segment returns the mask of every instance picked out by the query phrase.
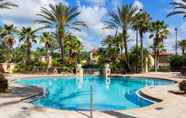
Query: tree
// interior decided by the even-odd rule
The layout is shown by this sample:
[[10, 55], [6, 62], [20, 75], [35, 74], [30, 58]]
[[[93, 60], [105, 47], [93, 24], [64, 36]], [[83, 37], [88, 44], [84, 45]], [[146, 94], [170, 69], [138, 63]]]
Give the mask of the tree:
[[163, 45], [163, 41], [165, 38], [166, 40], [169, 33], [169, 31], [167, 27], [163, 21], [154, 21], [156, 22], [152, 22], [150, 25], [150, 33], [151, 33], [149, 37], [150, 38], [154, 39], [153, 40], [153, 44], [154, 58], [155, 62], [154, 63], [154, 68], [156, 72], [158, 68], [159, 57], [160, 49], [161, 46], [161, 49]]
[[56, 5], [49, 4], [49, 9], [47, 8], [42, 7], [40, 12], [39, 16], [43, 18], [44, 19], [38, 20], [37, 21], [37, 22], [45, 25], [47, 29], [48, 28], [52, 28], [50, 27], [56, 28], [57, 39], [58, 39], [59, 44], [61, 51], [60, 49], [61, 55], [61, 62], [64, 63], [64, 40], [66, 32], [71, 29], [80, 31], [81, 30], [80, 27], [86, 27], [86, 23], [85, 25], [82, 21], [78, 21], [77, 18], [77, 17], [80, 13], [80, 10], [79, 12], [78, 7], [73, 7], [65, 6], [64, 4], [60, 3]]
[[102, 45], [108, 47], [106, 48], [111, 48], [114, 42], [114, 40], [113, 42], [114, 37], [110, 35], [109, 35], [102, 41]]
[[17, 5], [9, 1], [5, 0], [0, 0], [0, 9], [11, 9], [13, 7], [17, 7]]
[[[131, 50], [130, 53], [130, 64], [132, 68], [133, 72], [134, 70], [134, 73], [136, 68], [134, 68], [137, 64], [137, 68], [139, 68], [140, 67], [141, 69], [141, 62], [138, 60], [141, 60], [141, 55], [140, 57], [141, 53], [141, 49], [139, 46], [137, 49], [135, 45]], [[144, 58], [143, 62], [144, 64], [147, 63], [149, 62], [145, 62], [147, 61], [145, 60], [149, 58], [149, 53], [147, 49], [145, 48], [143, 48], [143, 52], [144, 56], [143, 54]]]
[[79, 57], [80, 51], [82, 46], [80, 40], [76, 37], [70, 34], [68, 34], [67, 36], [66, 34], [64, 45], [65, 43], [65, 49], [67, 52], [69, 56], [69, 61], [68, 59], [69, 64], [72, 64], [73, 61], [77, 63], [78, 61], [79, 63]]
[[6, 52], [8, 59], [7, 57], [7, 62], [11, 62], [12, 61], [13, 53], [13, 46], [16, 42], [15, 35], [17, 32], [17, 30], [15, 26], [13, 25], [4, 25], [4, 26], [1, 30], [0, 36], [2, 40], [2, 43], [6, 46], [6, 50], [7, 54]]
[[[150, 17], [148, 13], [143, 11], [140, 12], [136, 14], [136, 19], [134, 21], [133, 25], [133, 29], [137, 31], [135, 32], [139, 32], [140, 40], [140, 46], [141, 54], [140, 52], [141, 58], [141, 71], [144, 72], [144, 65], [143, 61], [144, 63], [143, 59], [144, 61], [144, 56], [143, 51], [144, 53], [143, 48], [143, 39], [144, 35], [149, 29], [149, 23], [151, 18]], [[135, 47], [138, 49], [138, 46]], [[137, 33], [136, 35], [138, 35]]]
[[26, 48], [23, 44], [22, 46], [16, 47], [13, 52], [13, 62], [18, 63], [23, 63], [24, 61], [25, 56], [24, 52]]
[[[106, 62], [115, 63], [116, 59], [117, 61], [120, 53], [121, 48], [122, 50], [121, 45], [122, 42], [121, 37], [121, 33], [119, 34], [116, 33], [115, 36], [108, 35], [102, 42], [102, 44], [105, 48], [105, 55], [107, 59], [105, 60]], [[122, 51], [121, 54], [122, 56]]]
[[173, 11], [168, 14], [167, 17], [173, 16], [176, 15], [182, 15], [184, 19], [186, 16], [186, 1], [185, 0], [181, 0], [179, 1], [173, 1], [170, 3], [173, 8]]
[[185, 54], [186, 46], [186, 40], [182, 40], [178, 42], [179, 47], [181, 48], [183, 56]]
[[40, 28], [38, 29], [33, 30], [31, 27], [23, 27], [19, 33], [19, 40], [24, 43], [25, 46], [26, 44], [26, 56], [27, 54], [26, 59], [26, 64], [30, 64], [31, 62], [31, 51], [33, 41], [35, 43], [37, 43], [36, 39], [37, 35], [36, 37], [36, 32], [40, 30]]
[[123, 40], [122, 44], [125, 50], [125, 60], [128, 67], [128, 71], [130, 71], [129, 61], [128, 52], [128, 31], [129, 27], [131, 27], [133, 22], [135, 19], [135, 15], [138, 9], [139, 8], [136, 8], [131, 5], [124, 5], [120, 7], [118, 7], [117, 12], [111, 12], [109, 13], [109, 17], [108, 21], [105, 21], [105, 22], [107, 25], [106, 29], [107, 28], [114, 29], [118, 30], [116, 29], [122, 28], [122, 32], [123, 36], [122, 35]]
[[49, 49], [53, 46], [54, 42], [54, 37], [48, 32], [44, 32], [40, 38], [40, 43], [43, 43], [46, 51], [46, 57], [50, 56], [49, 55]]
[[14, 44], [15, 44], [15, 40], [16, 42], [15, 37], [15, 33], [17, 33], [16, 27], [13, 25], [4, 25], [4, 26], [1, 31], [0, 36], [6, 45], [7, 47], [12, 49]]

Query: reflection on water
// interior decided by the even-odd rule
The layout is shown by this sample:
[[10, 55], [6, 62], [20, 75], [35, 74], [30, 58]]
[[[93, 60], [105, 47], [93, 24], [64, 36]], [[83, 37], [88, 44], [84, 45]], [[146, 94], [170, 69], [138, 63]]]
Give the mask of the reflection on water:
[[77, 77], [76, 78], [76, 82], [78, 89], [81, 89], [83, 86], [83, 76], [79, 76]]
[[171, 84], [172, 82], [164, 80], [160, 80], [148, 78], [143, 78], [112, 76], [107, 77], [103, 76], [96, 76], [86, 75], [82, 76], [71, 76], [65, 77], [67, 76], [53, 77], [42, 77], [26, 80], [20, 80], [16, 82], [21, 83], [27, 85], [37, 86], [45, 88], [47, 88], [48, 92], [47, 96], [41, 98], [33, 102], [31, 102], [35, 105], [42, 107], [46, 107], [59, 109], [72, 110], [89, 110], [90, 108], [90, 85], [93, 85], [93, 106], [94, 110], [106, 111], [119, 110], [120, 110], [143, 107], [152, 104], [151, 102], [141, 98], [137, 96], [136, 91], [146, 86], [150, 86], [163, 85]]
[[109, 89], [110, 87], [111, 81], [110, 77], [106, 76], [106, 80], [105, 78], [106, 84], [106, 88]]

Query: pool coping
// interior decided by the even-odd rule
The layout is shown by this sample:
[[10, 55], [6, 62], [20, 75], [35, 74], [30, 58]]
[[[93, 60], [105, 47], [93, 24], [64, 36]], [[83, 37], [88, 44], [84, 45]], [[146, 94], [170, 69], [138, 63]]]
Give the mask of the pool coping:
[[[152, 102], [152, 105], [156, 104], [159, 104], [157, 103], [164, 101], [161, 99], [157, 98], [157, 97], [146, 94], [143, 90], [149, 88], [149, 89], [153, 87], [151, 86], [146, 87], [142, 88], [137, 91], [136, 90], [136, 95], [141, 98], [148, 101]], [[62, 74], [48, 75], [32, 75], [28, 74], [28, 77], [22, 77], [15, 79], [11, 80], [11, 83], [18, 85], [24, 86], [26, 87], [27, 85], [16, 83], [17, 80], [25, 80], [34, 78], [45, 77], [53, 77], [68, 76], [76, 76], [73, 74], [65, 74], [67, 75]], [[179, 82], [178, 81], [167, 78], [156, 77], [142, 76], [139, 75], [135, 76], [134, 75], [133, 73], [132, 75], [128, 74], [124, 75], [120, 74], [113, 74], [109, 76], [114, 77], [114, 76], [119, 77], [135, 77], [144, 78], [142, 77], [156, 79], [160, 80], [164, 80], [173, 81], [175, 83]], [[30, 96], [26, 97], [20, 98], [20, 101], [24, 101], [29, 99], [40, 94], [39, 92], [38, 94], [34, 94]], [[43, 91], [43, 94], [39, 96], [42, 97], [45, 95], [45, 94], [43, 90], [44, 90], [44, 88], [36, 86], [32, 86], [32, 87], [39, 88]], [[155, 86], [155, 88], [159, 87], [160, 86]], [[147, 105], [149, 106], [144, 106], [146, 107], [151, 106], [151, 105]], [[132, 108], [135, 109], [141, 109], [139, 108]], [[49, 107], [45, 107], [43, 108], [47, 108]], [[95, 75], [98, 76], [100, 75]], [[25, 73], [24, 75], [26, 75]], [[166, 86], [165, 84], [164, 86]], [[143, 106], [142, 108], [144, 108]]]
[[[141, 108], [137, 108], [126, 110], [116, 110], [116, 112], [126, 114], [137, 117], [142, 118], [149, 118], [149, 116], [152, 116], [152, 118], [157, 118], [159, 115], [159, 118], [167, 118], [169, 117], [165, 117], [165, 114], [161, 114], [160, 112], [154, 113], [154, 109], [158, 107], [158, 106], [162, 106], [166, 104], [166, 103], [169, 104], [169, 103], [171, 104], [170, 100], [167, 99], [169, 98], [163, 99], [162, 98], [157, 95], [151, 94], [156, 89], [162, 90], [161, 86], [156, 86], [156, 87], [149, 91], [152, 91], [150, 92], [146, 91], [152, 88], [147, 88], [147, 87], [140, 90], [142, 92], [146, 95], [159, 99], [161, 99], [163, 100], [159, 103], [156, 103], [146, 107]], [[154, 77], [145, 74], [139, 75], [140, 74], [134, 75], [125, 75], [117, 74], [117, 76], [127, 76], [144, 77], [149, 77], [153, 78], [158, 79], [172, 80], [179, 83], [180, 79], [174, 77], [172, 78], [166, 77], [152, 76]], [[52, 110], [60, 113], [61, 112], [65, 112], [67, 116], [72, 113], [74, 113], [71, 111], [61, 110], [44, 107], [43, 109], [47, 110], [48, 112]], [[166, 115], [171, 116], [168, 118], [175, 118], [175, 115], [171, 115], [163, 110], [162, 109], [162, 113], [166, 113]], [[181, 118], [185, 118], [185, 114], [183, 117], [180, 117], [181, 115], [180, 113], [176, 113], [177, 117]], [[34, 77], [39, 77], [44, 76], [42, 75], [34, 75]], [[176, 101], [176, 98], [179, 98], [179, 96], [175, 95], [177, 96], [174, 96]], [[100, 112], [95, 112], [95, 116], [97, 113], [99, 116]], [[55, 75], [44, 75], [45, 76], [57, 76]], [[183, 115], [185, 111], [181, 110], [183, 113]], [[65, 76], [63, 75], [57, 75], [58, 76]], [[106, 116], [104, 117], [100, 117], [103, 118], [107, 118]], [[30, 75], [30, 77], [33, 77], [33, 75]], [[174, 85], [170, 85], [169, 87], [173, 86]], [[153, 116], [155, 114], [158, 116]], [[24, 77], [19, 77], [22, 78], [26, 78]], [[183, 100], [184, 104], [186, 103]], [[176, 84], [177, 83], [173, 84], [176, 85]], [[167, 88], [166, 85], [165, 88]], [[175, 113], [177, 111], [176, 109]], [[115, 73], [114, 76], [116, 75]], [[84, 112], [87, 113], [89, 112]], [[80, 118], [82, 117], [77, 117]], [[171, 96], [172, 97], [172, 93]], [[181, 102], [180, 100], [179, 102]], [[28, 104], [30, 104], [29, 102]], [[178, 107], [177, 105], [176, 107]], [[162, 95], [162, 92], [161, 93]]]

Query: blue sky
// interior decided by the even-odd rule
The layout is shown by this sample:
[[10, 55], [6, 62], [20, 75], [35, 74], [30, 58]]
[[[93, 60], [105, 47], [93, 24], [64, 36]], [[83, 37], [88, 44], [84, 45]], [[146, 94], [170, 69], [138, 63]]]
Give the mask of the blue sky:
[[[90, 49], [95, 48], [101, 46], [100, 42], [104, 39], [104, 37], [110, 34], [113, 35], [115, 31], [111, 30], [103, 30], [103, 27], [106, 25], [102, 22], [106, 19], [108, 11], [109, 10], [113, 10], [118, 6], [122, 4], [132, 4], [139, 7], [140, 8], [142, 8], [148, 12], [154, 20], [164, 20], [167, 24], [169, 27], [171, 33], [170, 34], [168, 38], [165, 42], [165, 46], [167, 47], [168, 51], [173, 51], [173, 47], [175, 43], [175, 37], [174, 28], [177, 27], [179, 28], [179, 40], [185, 38], [186, 38], [186, 34], [185, 36], [186, 30], [186, 19], [181, 18], [183, 17], [177, 17], [179, 16], [167, 18], [166, 15], [172, 10], [170, 5], [168, 4], [172, 1], [170, 0], [11, 0], [15, 2], [20, 6], [17, 8], [15, 8], [11, 10], [2, 11], [1, 14], [1, 18], [0, 20], [1, 24], [10, 24], [14, 23], [15, 24], [19, 27], [23, 26], [27, 26], [38, 27], [38, 24], [34, 24], [33, 21], [39, 18], [34, 14], [40, 13], [39, 12], [40, 7], [45, 6], [45, 8], [49, 4], [55, 4], [59, 2], [61, 2], [69, 6], [79, 5], [80, 8], [82, 12], [78, 18], [80, 20], [82, 20], [86, 22], [89, 27], [88, 29], [81, 32], [76, 31], [72, 31], [74, 34], [78, 36], [85, 46], [86, 49]], [[134, 38], [135, 40], [135, 33], [131, 30], [129, 30], [129, 33], [131, 41], [129, 42], [129, 46], [132, 47], [135, 43]], [[152, 44], [152, 40], [148, 39], [148, 33], [145, 37], [145, 46], [148, 47]], [[178, 1], [180, 0], [176, 0], [174, 1]]]

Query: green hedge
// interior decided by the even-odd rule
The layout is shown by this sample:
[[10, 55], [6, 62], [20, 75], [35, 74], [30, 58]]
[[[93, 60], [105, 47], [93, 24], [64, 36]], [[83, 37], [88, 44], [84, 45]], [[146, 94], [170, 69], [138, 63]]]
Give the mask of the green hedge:
[[179, 71], [183, 68], [182, 67], [186, 66], [186, 55], [183, 56], [177, 55], [170, 57], [170, 62], [171, 70], [174, 71]]

